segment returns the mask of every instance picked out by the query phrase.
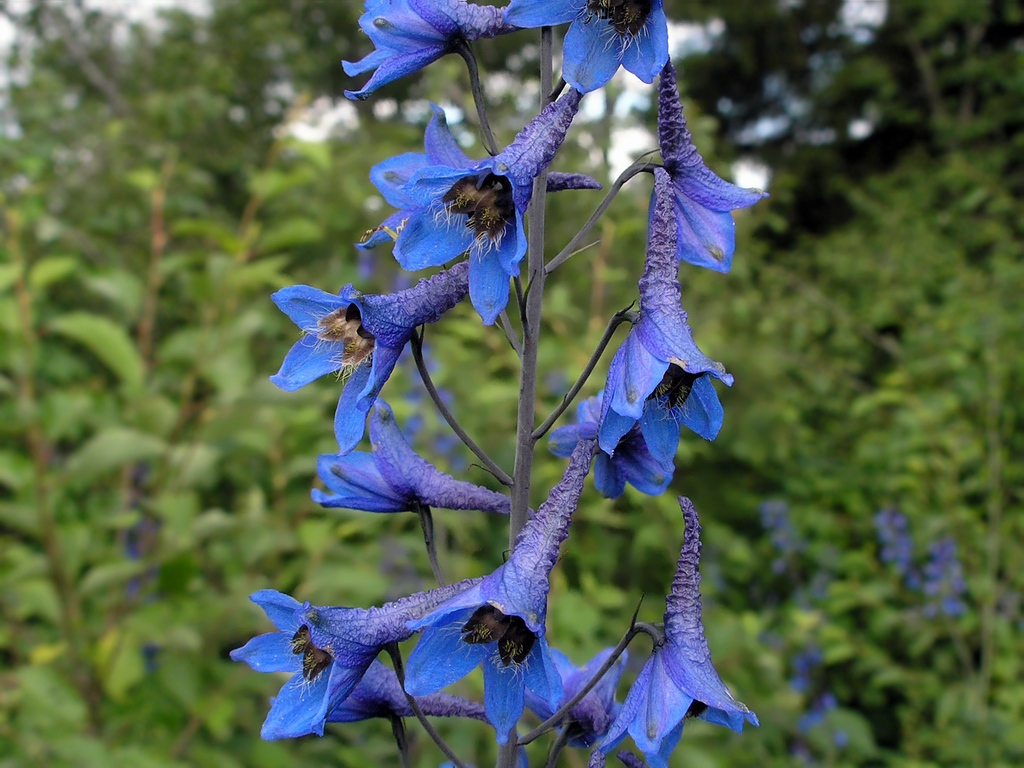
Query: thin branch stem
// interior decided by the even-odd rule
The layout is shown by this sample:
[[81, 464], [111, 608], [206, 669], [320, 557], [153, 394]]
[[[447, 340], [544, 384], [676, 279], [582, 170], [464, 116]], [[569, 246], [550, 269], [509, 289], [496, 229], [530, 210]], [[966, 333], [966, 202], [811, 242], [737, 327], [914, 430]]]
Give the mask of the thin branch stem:
[[481, 133], [485, 147], [490, 155], [494, 156], [498, 154], [497, 144], [488, 120], [483, 91], [480, 81], [478, 63], [470, 45], [465, 40], [459, 39], [455, 45], [455, 50], [463, 59], [467, 65], [472, 93], [477, 113]]
[[[516, 539], [529, 518], [529, 504], [535, 443], [532, 435], [535, 419], [537, 374], [544, 285], [546, 196], [547, 192], [547, 170], [543, 169], [534, 180], [531, 200], [527, 212], [528, 236], [528, 285], [525, 297], [521, 295], [521, 286], [517, 283], [517, 290], [523, 309], [523, 332], [520, 383], [517, 416], [516, 448], [509, 520], [509, 552], [514, 551]], [[552, 89], [553, 69], [553, 27], [545, 26], [540, 29], [540, 77], [541, 111], [547, 106]], [[514, 768], [517, 762], [519, 748], [514, 737], [500, 747], [496, 764], [497, 768]]]
[[446, 586], [446, 581], [440, 568], [437, 555], [436, 544], [432, 514], [430, 507], [424, 504], [417, 504], [416, 511], [419, 517], [423, 533], [425, 545], [432, 572], [437, 582], [439, 587]]
[[548, 102], [553, 102], [560, 96], [567, 84], [564, 77], [560, 77], [548, 97]]
[[450, 761], [458, 768], [467, 768], [466, 764], [460, 760], [451, 748], [444, 740], [429, 721], [414, 697], [404, 690], [405, 680], [404, 666], [400, 650], [397, 643], [392, 643], [385, 647], [393, 663], [395, 673], [402, 688], [408, 703], [425, 731]]
[[559, 734], [556, 740], [551, 747], [545, 766], [547, 768], [556, 768], [559, 757], [562, 751], [568, 743], [570, 736], [570, 730], [567, 726]]
[[567, 701], [550, 717], [518, 740], [520, 746], [528, 744], [550, 730], [558, 726], [569, 713], [594, 687], [614, 665], [633, 639], [640, 633], [649, 634], [650, 625], [637, 623], [636, 619], [640, 609], [639, 603], [631, 620], [630, 627], [605, 661], [586, 684], [572, 697]]
[[535, 441], [543, 437], [561, 415], [572, 403], [579, 392], [585, 384], [599, 361], [619, 325], [628, 320], [632, 322], [638, 317], [631, 306], [616, 313], [609, 322], [602, 337], [590, 359], [573, 386], [565, 396], [560, 404], [544, 422], [531, 434]]
[[422, 353], [422, 334], [412, 334], [411, 345], [415, 362], [421, 378], [427, 391], [441, 415], [460, 439], [477, 457], [490, 472], [505, 486], [511, 486], [513, 481], [511, 477], [487, 455], [465, 431], [457, 421], [440, 396], [427, 370]]
[[525, 325], [525, 297], [521, 279], [517, 274], [513, 279], [513, 285], [515, 289], [517, 301], [520, 311], [520, 319]]
[[544, 275], [549, 274], [559, 267], [571, 257], [590, 231], [603, 215], [625, 183], [637, 175], [644, 172], [652, 173], [654, 168], [661, 167], [659, 163], [646, 160], [638, 160], [623, 171], [615, 181], [603, 200], [593, 214], [567, 245], [544, 267]]
[[507, 311], [503, 310], [498, 317], [503, 331], [511, 347], [516, 353], [518, 357], [522, 358], [522, 342], [519, 340], [514, 328], [508, 316]]
[[163, 164], [159, 181], [151, 193], [150, 242], [150, 261], [148, 269], [146, 293], [143, 302], [143, 309], [137, 331], [137, 340], [139, 351], [148, 372], [152, 369], [152, 350], [157, 308], [157, 300], [162, 282], [161, 263], [169, 238], [165, 218], [166, 199], [168, 187], [175, 168], [175, 159], [169, 156]]
[[390, 719], [391, 720], [392, 732], [401, 757], [401, 761], [403, 768], [411, 768], [412, 764], [408, 741], [406, 733], [403, 719], [393, 714]]

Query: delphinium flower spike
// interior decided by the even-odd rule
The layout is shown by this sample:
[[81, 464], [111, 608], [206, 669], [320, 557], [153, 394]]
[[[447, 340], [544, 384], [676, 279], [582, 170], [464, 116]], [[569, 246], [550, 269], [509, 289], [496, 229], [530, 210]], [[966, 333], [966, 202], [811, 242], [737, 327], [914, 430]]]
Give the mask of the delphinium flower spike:
[[523, 711], [526, 687], [555, 709], [563, 695], [562, 680], [545, 638], [545, 622], [551, 573], [581, 493], [595, 447], [593, 441], [582, 441], [576, 448], [562, 479], [519, 534], [509, 560], [478, 584], [419, 619], [410, 622], [410, 628], [424, 632], [408, 661], [405, 690], [414, 695], [432, 694], [463, 677], [478, 665], [483, 664], [485, 706], [489, 722], [496, 728], [498, 744], [505, 744]]
[[349, 99], [365, 99], [382, 86], [421, 69], [445, 55], [454, 51], [459, 44], [511, 31], [502, 21], [502, 9], [472, 4], [463, 0], [368, 0], [365, 13], [359, 17], [359, 25], [375, 45], [376, 50], [357, 62], [342, 61], [346, 75], [353, 76], [376, 70], [369, 81], [358, 91], [344, 91]]
[[661, 0], [513, 0], [506, 11], [505, 20], [511, 25], [530, 28], [570, 23], [563, 45], [563, 77], [567, 83], [584, 93], [598, 89], [609, 81], [621, 65], [646, 83], [650, 83], [669, 59], [667, 21]]
[[404, 210], [399, 223], [393, 215], [385, 224], [396, 237], [394, 256], [407, 271], [442, 265], [465, 253], [469, 254], [469, 296], [486, 325], [493, 324], [508, 302], [510, 278], [519, 274], [519, 265], [528, 248], [523, 220], [532, 195], [533, 179], [548, 166], [562, 142], [579, 106], [580, 94], [572, 90], [546, 108], [522, 130], [510, 146], [494, 157], [474, 162], [458, 147], [437, 107], [425, 137], [429, 165], [413, 170], [422, 160], [407, 156], [391, 161], [385, 172], [375, 174], [374, 180], [388, 201]]
[[387, 645], [405, 640], [414, 633], [406, 627], [409, 621], [420, 617], [440, 604], [479, 583], [480, 579], [470, 579], [369, 609], [312, 606], [273, 590], [261, 590], [251, 595], [251, 600], [263, 609], [278, 631], [258, 636], [230, 654], [233, 660], [245, 662], [257, 672], [293, 672], [293, 677], [283, 686], [274, 700], [261, 731], [264, 740], [292, 738], [314, 733], [321, 736], [329, 712], [348, 697], [378, 654]]
[[[635, 424], [619, 441], [612, 456], [603, 451], [598, 452], [594, 469], [594, 481], [597, 488], [605, 497], [614, 498], [621, 496], [627, 482], [647, 495], [657, 496], [665, 491], [672, 479], [674, 466], [672, 458], [664, 459], [655, 457], [648, 448], [640, 427]], [[577, 406], [577, 424], [560, 427], [551, 433], [549, 447], [555, 455], [565, 457], [570, 455], [579, 440], [594, 440], [598, 434], [604, 394], [602, 390], [597, 396], [583, 401]]]
[[450, 269], [420, 281], [413, 287], [388, 295], [363, 295], [348, 284], [336, 295], [303, 285], [291, 286], [272, 294], [273, 301], [305, 334], [289, 351], [280, 370], [270, 380], [285, 391], [294, 391], [328, 373], [340, 372], [345, 382], [336, 413], [335, 430], [341, 454], [351, 453], [363, 436], [366, 417], [383, 385], [392, 373], [401, 353], [418, 325], [435, 322], [468, 294], [468, 266], [455, 265]]
[[664, 67], [659, 79], [658, 118], [658, 134], [664, 166], [673, 183], [675, 204], [674, 216], [677, 229], [677, 259], [725, 273], [730, 269], [735, 247], [735, 226], [732, 211], [751, 206], [767, 195], [763, 190], [742, 188], [723, 180], [707, 167], [694, 145], [684, 116], [676, 81], [676, 73], [670, 61]]
[[[623, 652], [613, 666], [587, 694], [569, 712], [566, 722], [568, 745], [579, 748], [590, 748], [605, 735], [618, 713], [620, 706], [615, 699], [616, 689], [628, 659], [628, 652]], [[566, 655], [556, 649], [550, 649], [562, 682], [563, 696], [556, 706], [536, 695], [531, 690], [526, 690], [526, 705], [544, 722], [554, 715], [563, 704], [576, 695], [600, 669], [613, 651], [609, 648], [600, 652], [583, 667], [578, 669]]]
[[477, 510], [508, 515], [510, 504], [507, 496], [467, 482], [457, 480], [441, 471], [414, 452], [405, 439], [388, 404], [378, 398], [370, 422], [371, 454], [355, 452], [346, 455], [332, 454], [319, 456], [318, 473], [330, 492], [326, 493], [314, 488], [312, 499], [324, 507], [353, 509], [374, 512], [415, 512], [424, 506], [463, 510]]
[[608, 754], [628, 733], [644, 753], [652, 768], [667, 768], [668, 758], [680, 739], [685, 722], [694, 717], [741, 732], [745, 721], [758, 726], [757, 716], [744, 705], [733, 698], [713, 666], [702, 622], [699, 564], [701, 547], [699, 519], [690, 499], [679, 497], [685, 525], [684, 540], [671, 590], [666, 602], [664, 642], [656, 648], [628, 693], [625, 703], [601, 745], [601, 750]]
[[648, 449], [659, 462], [672, 462], [678, 446], [680, 425], [684, 425], [709, 441], [716, 437], [723, 421], [723, 411], [710, 378], [716, 378], [731, 386], [733, 378], [722, 365], [703, 354], [693, 340], [686, 313], [681, 306], [681, 291], [677, 276], [676, 237], [673, 208], [673, 187], [667, 172], [659, 168], [654, 170], [655, 180], [644, 272], [639, 282], [640, 316], [611, 362], [603, 401], [599, 438], [601, 450], [613, 456], [621, 441], [638, 422]]

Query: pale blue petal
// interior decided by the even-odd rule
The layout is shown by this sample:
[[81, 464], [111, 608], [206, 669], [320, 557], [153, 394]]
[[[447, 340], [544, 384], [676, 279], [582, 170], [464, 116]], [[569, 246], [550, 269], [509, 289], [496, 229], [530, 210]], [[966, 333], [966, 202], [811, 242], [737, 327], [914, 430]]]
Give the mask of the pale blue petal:
[[618, 34], [608, 21], [592, 16], [588, 19], [578, 19], [571, 24], [565, 36], [563, 47], [563, 76], [569, 84], [582, 93], [587, 93], [603, 86], [613, 77], [621, 62], [621, 48]]
[[362, 390], [370, 380], [371, 365], [361, 364], [355, 368], [346, 384], [339, 401], [335, 417], [335, 435], [339, 445], [339, 454], [344, 455], [350, 453], [358, 444], [362, 438], [365, 430], [366, 412], [357, 408], [357, 401]]
[[230, 652], [230, 658], [234, 661], [247, 663], [254, 671], [266, 673], [282, 672], [297, 673], [302, 670], [302, 656], [294, 653], [291, 637], [287, 632], [275, 632], [254, 637], [243, 647]]
[[268, 741], [304, 736], [310, 734], [322, 735], [328, 706], [328, 674], [322, 673], [312, 681], [305, 680], [302, 675], [295, 675], [283, 686], [274, 701], [261, 730], [261, 737]]
[[415, 196], [411, 195], [407, 187], [416, 173], [429, 165], [428, 157], [422, 153], [403, 153], [379, 163], [371, 168], [370, 178], [390, 206], [400, 209], [414, 209], [420, 205]]
[[[484, 703], [488, 720], [496, 729], [498, 745], [507, 743], [510, 732], [521, 717], [525, 704], [525, 684], [522, 671], [514, 663], [504, 667], [495, 649], [484, 662]], [[484, 647], [494, 647], [492, 644]]]
[[534, 28], [544, 26], [553, 26], [573, 21], [577, 16], [585, 4], [585, 0], [514, 0], [505, 11], [505, 19], [506, 23], [523, 28]]
[[669, 57], [667, 22], [663, 8], [655, 2], [643, 27], [635, 38], [623, 37], [622, 66], [646, 83], [651, 83], [665, 65]]
[[452, 135], [443, 109], [435, 104], [430, 104], [434, 114], [426, 129], [424, 138], [425, 148], [429, 162], [433, 165], [448, 166], [461, 169], [471, 167], [475, 162], [465, 154]]
[[470, 259], [469, 284], [471, 302], [480, 315], [485, 325], [492, 325], [508, 302], [510, 287], [510, 278], [499, 262], [496, 254], [491, 253], [486, 255], [471, 254]]
[[250, 600], [261, 608], [277, 629], [287, 632], [293, 632], [297, 630], [300, 624], [295, 614], [303, 605], [291, 597], [275, 590], [265, 589], [255, 592], [250, 596]]
[[465, 226], [467, 218], [463, 215], [446, 216], [439, 208], [428, 208], [412, 214], [398, 238], [394, 250], [395, 257], [404, 269], [412, 271], [441, 265], [459, 256], [469, 250], [474, 240], [474, 231]]
[[436, 692], [461, 679], [488, 657], [489, 646], [484, 644], [469, 644], [461, 640], [460, 628], [471, 615], [473, 611], [466, 611], [459, 615], [458, 620], [439, 627], [428, 627], [408, 658], [405, 687], [411, 695], [420, 696]]

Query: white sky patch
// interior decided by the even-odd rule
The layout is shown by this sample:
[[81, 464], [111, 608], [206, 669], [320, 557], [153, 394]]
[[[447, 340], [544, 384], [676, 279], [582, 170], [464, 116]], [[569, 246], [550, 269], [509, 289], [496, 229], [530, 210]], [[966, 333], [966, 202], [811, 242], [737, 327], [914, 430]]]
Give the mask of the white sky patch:
[[733, 163], [731, 169], [734, 181], [737, 186], [762, 190], [767, 190], [771, 179], [771, 170], [769, 166], [756, 159], [747, 157], [739, 159]]
[[325, 96], [316, 99], [298, 115], [296, 119], [282, 127], [284, 133], [304, 142], [322, 142], [334, 137], [342, 136], [358, 127], [358, 114], [356, 108], [345, 99], [334, 100]]
[[674, 22], [668, 21], [668, 35], [670, 55], [674, 58], [684, 58], [689, 55], [705, 53], [711, 50], [714, 40], [722, 35], [725, 30], [725, 22], [721, 19], [715, 18], [703, 24]]
[[611, 135], [610, 150], [608, 154], [610, 178], [615, 178], [641, 155], [657, 146], [656, 137], [646, 128], [635, 126], [630, 127], [614, 129]]
[[855, 42], [862, 44], [870, 43], [874, 39], [875, 30], [884, 24], [887, 17], [889, 4], [888, 0], [846, 0], [839, 11], [839, 19], [844, 33], [850, 35]]
[[859, 118], [850, 122], [847, 128], [848, 135], [851, 139], [858, 140], [865, 139], [873, 133], [875, 125], [872, 121], [866, 118]]

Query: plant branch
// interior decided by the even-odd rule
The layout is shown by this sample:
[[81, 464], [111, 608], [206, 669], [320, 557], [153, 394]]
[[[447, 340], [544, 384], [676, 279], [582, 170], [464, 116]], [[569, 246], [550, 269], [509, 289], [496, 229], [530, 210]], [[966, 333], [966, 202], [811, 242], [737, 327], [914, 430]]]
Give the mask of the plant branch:
[[431, 569], [439, 587], [447, 586], [438, 562], [432, 515], [431, 508], [427, 505], [417, 504], [416, 513], [418, 514], [422, 529], [426, 548]]
[[629, 628], [607, 659], [584, 686], [572, 697], [567, 701], [550, 717], [518, 740], [520, 746], [528, 744], [550, 730], [558, 726], [565, 717], [594, 687], [613, 666], [634, 638], [639, 634], [648, 632], [649, 625], [637, 623], [636, 619], [640, 609], [639, 603], [631, 620]]
[[460, 760], [451, 748], [444, 740], [429, 721], [414, 697], [404, 690], [405, 679], [404, 666], [399, 648], [397, 643], [391, 643], [386, 648], [393, 664], [396, 675], [405, 695], [407, 701], [423, 728], [439, 748], [456, 768], [467, 768], [466, 764]]
[[545, 768], [556, 768], [560, 754], [567, 744], [570, 738], [570, 730], [567, 726], [559, 734], [556, 740], [552, 746], [545, 764]]
[[544, 267], [544, 275], [550, 274], [570, 258], [590, 231], [603, 215], [625, 183], [637, 175], [644, 172], [652, 173], [655, 167], [660, 167], [660, 163], [642, 159], [635, 162], [624, 170], [615, 181], [598, 207], [588, 220], [567, 245]]
[[631, 306], [615, 313], [609, 322], [602, 337], [590, 359], [581, 373], [576, 382], [565, 396], [560, 404], [544, 422], [531, 434], [535, 441], [543, 437], [561, 415], [572, 403], [576, 396], [583, 387], [599, 361], [619, 325], [626, 321], [634, 322], [638, 316]]
[[469, 43], [460, 38], [455, 45], [455, 52], [461, 56], [467, 65], [472, 93], [477, 113], [480, 129], [485, 147], [490, 155], [494, 156], [498, 154], [497, 144], [488, 120], [483, 91], [480, 81], [478, 63]]
[[439, 412], [459, 438], [477, 457], [490, 472], [505, 486], [511, 486], [513, 481], [511, 477], [488, 456], [465, 431], [457, 421], [440, 396], [427, 370], [422, 353], [422, 329], [420, 334], [412, 334], [411, 345], [415, 363], [425, 387]]
[[412, 764], [407, 737], [403, 720], [402, 718], [392, 714], [390, 718], [393, 736], [400, 753], [403, 768], [411, 768]]
[[522, 358], [522, 345], [508, 316], [507, 311], [503, 310], [498, 317], [503, 331], [511, 347], [516, 353], [518, 357]]

